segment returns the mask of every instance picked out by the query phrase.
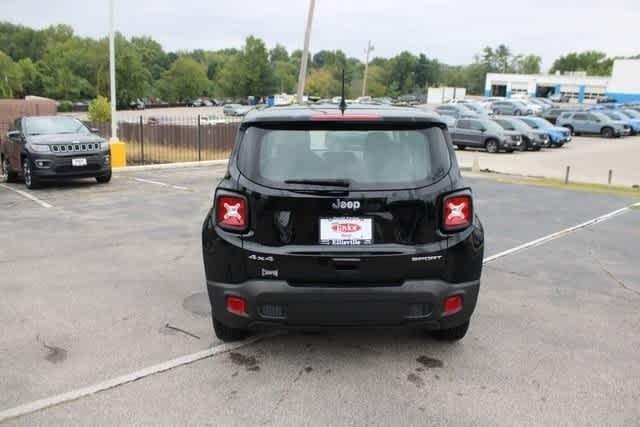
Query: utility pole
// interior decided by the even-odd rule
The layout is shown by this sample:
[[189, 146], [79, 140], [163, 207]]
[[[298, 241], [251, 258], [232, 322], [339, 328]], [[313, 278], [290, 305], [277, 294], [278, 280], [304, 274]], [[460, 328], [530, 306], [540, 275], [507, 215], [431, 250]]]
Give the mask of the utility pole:
[[110, 19], [109, 23], [110, 27], [109, 42], [109, 54], [110, 76], [110, 93], [111, 115], [111, 141], [117, 141], [117, 129], [116, 106], [117, 99], [116, 98], [116, 84], [115, 61], [115, 44], [114, 21], [114, 0], [109, 0], [110, 14]]
[[366, 96], [367, 79], [368, 75], [368, 68], [369, 64], [370, 54], [374, 49], [374, 47], [371, 43], [371, 41], [369, 41], [366, 50], [365, 49], [366, 54], [366, 58], [364, 74], [362, 92], [362, 97]]
[[303, 100], [303, 96], [307, 71], [307, 67], [309, 52], [309, 46], [311, 30], [312, 25], [315, 6], [315, 0], [310, 0], [304, 43], [304, 47], [301, 60], [298, 84], [297, 96], [297, 100], [298, 104], [302, 104]]

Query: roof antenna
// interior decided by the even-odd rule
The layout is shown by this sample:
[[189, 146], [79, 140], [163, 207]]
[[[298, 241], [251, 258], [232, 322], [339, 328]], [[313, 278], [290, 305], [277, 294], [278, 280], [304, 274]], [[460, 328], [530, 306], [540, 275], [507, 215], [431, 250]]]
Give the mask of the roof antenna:
[[339, 108], [343, 116], [347, 106], [347, 104], [345, 98], [345, 71], [343, 67], [342, 74], [342, 84], [341, 101], [339, 105]]

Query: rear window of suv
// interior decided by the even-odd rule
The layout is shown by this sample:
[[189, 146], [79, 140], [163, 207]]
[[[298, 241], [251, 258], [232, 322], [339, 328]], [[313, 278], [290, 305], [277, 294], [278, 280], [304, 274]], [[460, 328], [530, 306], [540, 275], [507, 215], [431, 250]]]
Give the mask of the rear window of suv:
[[413, 188], [429, 185], [447, 174], [451, 166], [446, 138], [443, 130], [438, 127], [418, 129], [406, 128], [355, 129], [333, 128], [293, 129], [256, 127], [252, 126], [245, 130], [238, 155], [238, 165], [241, 171], [248, 179], [263, 185], [279, 188], [301, 187], [284, 181], [316, 181], [339, 180], [348, 182], [351, 190], [371, 190]]

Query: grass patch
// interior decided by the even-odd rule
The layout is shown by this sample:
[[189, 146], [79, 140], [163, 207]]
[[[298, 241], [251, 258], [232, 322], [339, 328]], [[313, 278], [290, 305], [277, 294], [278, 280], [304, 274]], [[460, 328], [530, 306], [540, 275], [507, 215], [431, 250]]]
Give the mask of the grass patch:
[[[535, 186], [575, 191], [613, 195], [636, 198], [640, 199], [640, 189], [636, 188], [616, 186], [612, 185], [571, 182], [565, 184], [563, 180], [550, 178], [536, 177], [530, 177], [511, 175], [507, 175], [491, 173], [483, 173], [481, 174], [472, 174], [475, 176], [492, 179], [498, 182], [505, 183], [531, 185]], [[640, 209], [640, 206], [633, 208]]]
[[[194, 147], [184, 147], [160, 144], [153, 144], [145, 142], [144, 147], [144, 163], [174, 163], [198, 161], [198, 149]], [[126, 142], [127, 156], [128, 163], [133, 164], [137, 164], [142, 163], [142, 146], [136, 141]], [[200, 152], [200, 160], [221, 160], [228, 159], [231, 151], [223, 150], [215, 150], [203, 147]]]

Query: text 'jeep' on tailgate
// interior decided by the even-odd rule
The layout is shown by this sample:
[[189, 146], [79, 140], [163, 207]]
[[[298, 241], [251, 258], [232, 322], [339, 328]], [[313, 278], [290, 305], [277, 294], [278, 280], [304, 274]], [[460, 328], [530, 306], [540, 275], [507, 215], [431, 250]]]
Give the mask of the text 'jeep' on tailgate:
[[409, 108], [362, 106], [342, 114], [333, 105], [266, 109], [252, 112], [242, 122], [226, 175], [216, 189], [213, 205], [205, 219], [202, 232], [204, 264], [215, 332], [223, 340], [241, 339], [254, 326], [289, 328], [345, 326], [408, 326], [431, 330], [437, 338], [453, 340], [464, 337], [478, 296], [484, 247], [483, 227], [475, 213], [471, 189], [464, 185], [446, 126], [431, 115]]

